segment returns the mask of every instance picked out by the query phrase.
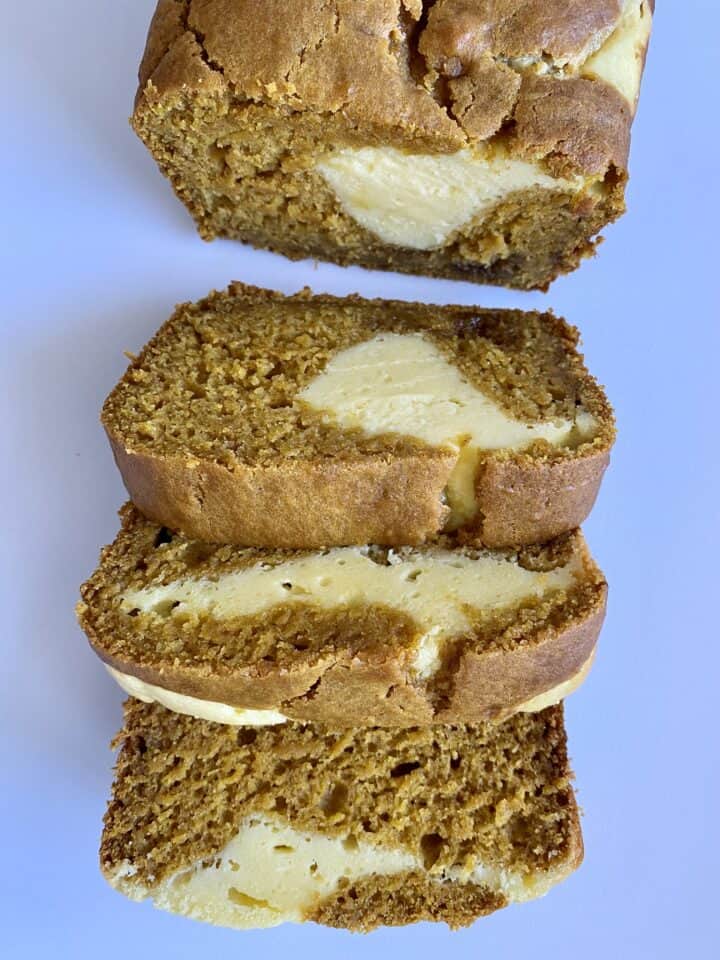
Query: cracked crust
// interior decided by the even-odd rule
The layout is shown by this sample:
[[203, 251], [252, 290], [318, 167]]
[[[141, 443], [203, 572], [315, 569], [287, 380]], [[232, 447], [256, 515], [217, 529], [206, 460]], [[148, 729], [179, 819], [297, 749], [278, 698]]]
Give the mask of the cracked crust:
[[[450, 0], [424, 4], [394, 0], [334, 0], [265, 0], [260, 15], [253, 0], [160, 0], [140, 68], [134, 125], [196, 220], [205, 239], [225, 234], [296, 257], [311, 256], [380, 267], [528, 287], [545, 287], [559, 273], [572, 269], [593, 250], [592, 237], [623, 212], [632, 107], [611, 87], [597, 77], [579, 82], [583, 63], [611, 33], [622, 11], [621, 0], [573, 2]], [[467, 146], [498, 142], [512, 155], [536, 161], [552, 173], [578, 173], [600, 188], [585, 193], [571, 210], [560, 190], [547, 199], [522, 190], [439, 249], [420, 253], [381, 242], [351, 219], [313, 169], [318, 158], [329, 149], [357, 145], [393, 146], [413, 152], [448, 153]], [[528, 214], [543, 223], [542, 241], [525, 233]]]
[[[253, 0], [161, 0], [154, 17], [139, 74], [139, 101], [197, 88], [203, 95], [221, 88], [209, 81], [212, 73], [234, 97], [322, 113], [341, 114], [357, 136], [375, 138], [382, 129], [382, 142], [404, 147], [419, 144], [444, 153], [497, 133], [534, 94], [521, 81], [534, 75], [518, 64], [523, 58], [558, 62], [563, 69], [583, 60], [608, 36], [623, 10], [621, 0], [576, 0], [572, 3], [516, 0], [490, 4], [481, 0], [445, 0], [430, 6], [409, 28], [397, 0], [367, 0], [361, 5], [345, 0], [329, 4], [319, 0], [263, 0], [263, 16], [255, 16]], [[600, 152], [610, 136], [613, 143], [606, 166], [625, 167], [631, 117], [599, 81], [587, 81], [595, 90], [587, 95], [581, 86], [572, 89], [571, 99], [579, 99], [585, 108], [578, 119], [564, 95], [535, 122], [542, 124], [542, 138], [536, 134], [527, 142], [519, 130], [511, 143], [520, 155], [544, 156], [556, 151], [570, 119], [583, 127], [582, 136]], [[446, 104], [436, 86], [443, 75], [468, 99], [469, 86], [475, 92], [469, 130], [463, 125], [469, 111], [454, 116], [454, 94]], [[568, 144], [566, 161], [579, 172], [597, 174], [598, 167]], [[561, 88], [566, 77], [548, 76], [547, 82]], [[537, 139], [554, 144], [554, 150], [539, 151]], [[494, 97], [479, 89], [491, 84]]]
[[544, 158], [551, 172], [557, 176], [570, 176], [578, 167], [587, 173], [600, 175], [612, 170], [616, 176], [625, 169], [630, 141], [631, 107], [622, 95], [608, 85], [583, 78], [566, 79], [559, 83], [551, 78], [530, 76], [523, 78], [514, 117], [515, 123], [513, 141], [519, 156], [531, 159]]
[[[389, 434], [374, 440], [309, 420], [292, 406], [300, 386], [325, 366], [325, 357], [385, 330], [427, 333], [469, 379], [522, 420], [572, 417], [579, 402], [597, 419], [596, 437], [574, 448], [552, 448], [541, 442], [523, 452], [484, 453], [476, 478], [477, 516], [463, 529], [473, 540], [494, 547], [546, 541], [580, 525], [593, 507], [614, 439], [614, 418], [603, 392], [588, 373], [577, 350], [577, 331], [552, 315], [308, 295], [307, 290], [291, 298], [235, 283], [226, 293], [216, 293], [195, 305], [182, 305], [131, 366], [104, 406], [103, 421], [122, 477], [133, 501], [147, 517], [198, 540], [287, 548], [358, 544], [418, 544], [441, 531], [448, 514], [443, 495], [456, 458], [453, 452]], [[262, 377], [252, 389], [245, 369], [272, 367], [273, 378]], [[164, 371], [172, 368], [172, 384], [163, 383]], [[208, 376], [220, 385], [208, 394]], [[253, 392], [264, 391], [255, 406]]]
[[559, 64], [576, 64], [586, 58], [588, 51], [608, 36], [619, 18], [623, 5], [622, 0], [438, 0], [430, 5], [427, 26], [420, 41], [420, 49], [433, 68], [440, 70], [453, 55], [465, 62], [485, 56], [508, 59], [525, 57], [544, 58]]
[[[250, 564], [284, 562], [297, 554], [210, 546], [175, 537], [143, 519], [129, 505], [122, 511], [123, 527], [114, 543], [103, 551], [99, 568], [83, 588], [78, 617], [98, 657], [118, 671], [179, 694], [243, 709], [276, 710], [292, 720], [347, 726], [365, 723], [406, 726], [415, 724], [471, 722], [504, 719], [533, 699], [577, 677], [591, 658], [604, 617], [607, 588], [579, 533], [519, 555], [521, 564], [530, 568], [550, 570], [576, 557], [583, 570], [572, 587], [482, 615], [469, 634], [452, 639], [444, 646], [438, 671], [427, 681], [416, 679], [411, 667], [422, 629], [410, 616], [387, 606], [359, 603], [351, 607], [325, 609], [302, 603], [278, 605], [258, 615], [216, 619], [210, 614], [191, 614], [178, 620], [125, 610], [120, 603], [126, 591], [188, 578], [213, 580]], [[440, 545], [473, 554], [448, 537]]]

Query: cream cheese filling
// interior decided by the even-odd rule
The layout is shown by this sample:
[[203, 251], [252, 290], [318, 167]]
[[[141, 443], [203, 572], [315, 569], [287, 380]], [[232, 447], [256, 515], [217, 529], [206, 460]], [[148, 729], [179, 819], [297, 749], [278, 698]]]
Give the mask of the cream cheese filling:
[[595, 418], [581, 407], [573, 418], [530, 423], [516, 419], [464, 378], [433, 344], [420, 335], [386, 333], [337, 353], [320, 373], [298, 394], [298, 399], [342, 428], [359, 429], [372, 436], [391, 433], [414, 437], [434, 446], [450, 447], [458, 453], [458, 460], [446, 490], [452, 514], [447, 529], [455, 529], [472, 519], [476, 511], [475, 492], [475, 474], [481, 451], [504, 450], [521, 450], [536, 440], [543, 439], [556, 446], [571, 445], [591, 437], [596, 427]]
[[528, 713], [539, 712], [551, 706], [556, 705], [576, 691], [586, 680], [592, 667], [595, 656], [595, 649], [593, 651], [577, 673], [565, 681], [546, 691], [541, 693], [526, 701], [517, 708], [518, 712]]
[[[375, 846], [351, 836], [341, 838], [297, 830], [281, 819], [259, 814], [246, 817], [235, 836], [218, 854], [177, 872], [159, 885], [149, 888], [133, 880], [134, 868], [125, 862], [108, 878], [112, 885], [134, 899], [152, 898], [156, 907], [219, 925], [246, 929], [274, 926], [284, 922], [302, 922], [326, 898], [336, 891], [342, 878], [351, 882], [373, 876], [386, 877], [409, 871], [425, 871], [422, 858], [407, 850]], [[456, 868], [430, 874], [440, 883], [467, 882], [484, 885], [513, 903], [541, 897], [568, 872], [562, 864], [548, 872], [529, 874], [475, 860], [468, 861], [466, 869]]]
[[108, 673], [126, 693], [146, 703], [157, 703], [173, 712], [188, 715], [198, 719], [227, 725], [242, 726], [266, 726], [284, 723], [288, 718], [278, 711], [267, 709], [248, 709], [234, 707], [221, 702], [203, 699], [178, 693], [160, 686], [152, 684], [105, 664]]
[[[224, 703], [181, 694], [147, 682], [129, 674], [120, 671], [106, 664], [107, 671], [123, 690], [135, 698], [147, 703], [155, 702], [174, 712], [217, 723], [235, 726], [261, 726], [276, 725], [286, 722], [290, 719], [280, 712], [270, 709], [249, 709], [233, 707]], [[521, 704], [516, 709], [520, 712], [538, 712], [561, 701], [573, 693], [585, 680], [590, 670], [594, 657], [594, 652], [579, 671], [567, 680]]]
[[343, 209], [358, 223], [386, 243], [419, 250], [429, 250], [443, 246], [455, 231], [486, 212], [514, 192], [533, 188], [578, 193], [590, 183], [581, 177], [571, 179], [555, 178], [543, 171], [537, 164], [512, 158], [498, 149], [466, 148], [451, 154], [409, 154], [392, 147], [355, 147], [336, 150], [318, 161], [316, 168], [333, 191]]
[[487, 553], [472, 557], [454, 550], [438, 549], [387, 551], [387, 565], [374, 560], [371, 548], [347, 547], [312, 553], [276, 564], [260, 563], [221, 576], [214, 580], [186, 578], [166, 584], [125, 591], [120, 601], [121, 611], [154, 614], [163, 618], [200, 614], [221, 619], [261, 614], [279, 605], [306, 604], [325, 610], [367, 605], [384, 605], [410, 616], [422, 631], [410, 669], [418, 680], [428, 679], [440, 666], [444, 641], [472, 629], [473, 612], [479, 615], [571, 586], [583, 570], [582, 558], [577, 554], [565, 565], [548, 572], [525, 570], [512, 559]]
[[644, 58], [652, 27], [652, 14], [648, 0], [627, 0], [621, 17], [614, 31], [597, 52], [587, 59], [581, 70], [583, 76], [600, 79], [612, 86], [627, 99], [634, 111], [636, 107], [639, 95], [643, 69]]
[[[318, 159], [315, 167], [334, 193], [342, 208], [352, 219], [385, 243], [418, 250], [432, 250], [444, 246], [455, 232], [486, 213], [515, 192], [537, 188], [574, 194], [597, 187], [597, 181], [586, 177], [554, 178], [539, 164], [514, 158], [497, 145], [481, 144], [449, 154], [409, 154], [392, 147], [348, 147], [335, 150]], [[521, 56], [506, 61], [519, 70], [533, 69], [537, 73], [555, 73], [559, 78], [576, 75], [604, 80], [626, 98], [634, 111], [639, 95], [645, 53], [653, 21], [648, 0], [627, 0], [614, 28], [593, 38], [579, 57], [566, 61]]]

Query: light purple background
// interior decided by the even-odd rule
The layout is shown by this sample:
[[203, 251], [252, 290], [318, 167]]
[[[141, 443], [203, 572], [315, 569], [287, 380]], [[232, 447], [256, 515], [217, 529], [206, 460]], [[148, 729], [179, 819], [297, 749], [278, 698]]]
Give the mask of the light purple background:
[[[597, 259], [555, 284], [547, 296], [293, 262], [226, 242], [203, 243], [128, 125], [136, 67], [155, 0], [3, 1], [3, 91], [2, 204], [2, 406], [3, 614], [0, 786], [1, 810], [0, 947], [7, 958], [91, 958], [238, 956], [338, 958], [448, 955], [460, 958], [706, 958], [718, 944], [718, 671], [718, 274], [717, 65], [720, 18], [715, 0], [660, 2], [633, 146], [628, 216], [611, 229]], [[306, 283], [321, 291], [449, 302], [553, 308], [581, 327], [587, 359], [617, 407], [620, 436], [600, 500], [585, 531], [611, 582], [610, 611], [592, 678], [568, 705], [568, 722], [588, 852], [582, 870], [542, 901], [506, 910], [454, 936], [442, 925], [380, 931], [366, 938], [309, 926], [243, 934], [206, 927], [130, 903], [106, 886], [97, 869], [97, 844], [114, 761], [107, 744], [119, 725], [121, 696], [88, 649], [73, 617], [78, 584], [92, 570], [101, 545], [113, 537], [123, 492], [97, 419], [101, 402], [125, 367], [124, 350], [137, 350], [180, 300], [196, 299], [235, 278], [292, 292]]]

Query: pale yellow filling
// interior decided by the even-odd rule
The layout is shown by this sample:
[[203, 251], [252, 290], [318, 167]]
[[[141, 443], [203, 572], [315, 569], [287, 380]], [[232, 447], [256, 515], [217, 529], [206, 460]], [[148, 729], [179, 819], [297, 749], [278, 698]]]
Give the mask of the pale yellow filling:
[[171, 690], [144, 681], [136, 677], [118, 670], [106, 664], [106, 668], [111, 676], [126, 693], [146, 703], [155, 702], [174, 712], [192, 716], [198, 719], [227, 725], [246, 726], [260, 726], [275, 725], [286, 722], [287, 717], [275, 710], [263, 709], [258, 710], [233, 707], [223, 703], [180, 694]]
[[[181, 694], [147, 682], [106, 665], [107, 671], [126, 693], [146, 703], [155, 702], [174, 712], [217, 723], [236, 726], [258, 726], [275, 725], [286, 722], [290, 719], [278, 711], [270, 709], [247, 709], [235, 707], [217, 701], [207, 700]], [[576, 675], [516, 707], [519, 712], [538, 712], [561, 701], [574, 692], [586, 679], [593, 661], [594, 653]]]
[[388, 551], [388, 566], [374, 561], [369, 548], [349, 547], [308, 554], [273, 566], [260, 563], [211, 580], [187, 578], [161, 585], [126, 591], [121, 600], [121, 609], [128, 613], [135, 610], [165, 618], [193, 613], [209, 615], [217, 619], [261, 614], [279, 605], [308, 604], [326, 610], [364, 605], [384, 605], [410, 616], [422, 630], [412, 668], [418, 680], [428, 679], [440, 666], [443, 642], [471, 629], [473, 616], [571, 586], [582, 570], [582, 560], [577, 554], [564, 566], [548, 572], [526, 570], [512, 560], [484, 553], [474, 558], [451, 550], [439, 549]]
[[635, 110], [640, 90], [645, 51], [649, 40], [652, 23], [652, 15], [649, 3], [645, 0], [629, 0], [626, 4], [621, 18], [615, 30], [597, 52], [586, 61], [582, 69], [582, 74], [588, 77], [601, 79], [615, 88], [624, 96]]
[[327, 155], [317, 163], [317, 169], [334, 192], [344, 210], [358, 223], [386, 243], [426, 251], [444, 245], [453, 232], [490, 209], [516, 191], [536, 188], [577, 192], [588, 186], [584, 178], [563, 179], [552, 177], [534, 163], [511, 158], [501, 151], [481, 148], [461, 150], [452, 154], [408, 154], [391, 147], [341, 148]]
[[[588, 177], [554, 178], [540, 164], [512, 158], [496, 144], [481, 144], [449, 154], [408, 154], [391, 147], [341, 148], [319, 159], [316, 168], [333, 191], [345, 212], [384, 243], [420, 250], [431, 250], [444, 246], [456, 231], [484, 215], [514, 192], [535, 188], [572, 193], [597, 190], [597, 182]], [[647, 0], [627, 0], [612, 32], [596, 35], [576, 59], [549, 62], [546, 58], [520, 57], [507, 61], [516, 68], [563, 77], [577, 75], [602, 79], [620, 92], [635, 110], [639, 94], [644, 55], [652, 26], [652, 14]]]
[[[301, 922], [326, 898], [336, 890], [342, 877], [351, 882], [373, 876], [383, 877], [414, 870], [424, 871], [422, 859], [406, 850], [378, 847], [357, 840], [352, 836], [340, 838], [298, 831], [282, 820], [259, 814], [247, 818], [227, 846], [209, 861], [204, 860], [176, 873], [152, 890], [133, 880], [134, 869], [127, 863], [120, 866], [108, 880], [126, 895], [138, 900], [151, 896], [156, 907], [219, 925], [246, 929], [274, 926], [284, 922]], [[525, 874], [469, 859], [465, 867], [432, 874], [438, 883], [467, 882], [481, 884], [515, 902], [540, 897], [566, 874], [568, 868], [564, 866], [543, 873]]]
[[315, 410], [325, 413], [329, 421], [344, 428], [357, 428], [369, 435], [395, 433], [420, 439], [431, 445], [449, 447], [458, 453], [458, 462], [448, 484], [447, 495], [452, 514], [447, 529], [455, 529], [470, 520], [476, 512], [475, 477], [479, 454], [484, 450], [521, 450], [536, 440], [543, 439], [556, 446], [566, 446], [591, 437], [596, 427], [595, 419], [580, 407], [574, 418], [532, 423], [517, 420], [465, 379], [434, 345], [420, 335], [388, 334], [381, 335], [336, 354], [321, 373], [299, 394], [299, 399]]
[[576, 691], [585, 681], [592, 667], [595, 656], [594, 650], [578, 672], [567, 680], [560, 684], [526, 701], [517, 708], [519, 712], [530, 713], [539, 712], [551, 706], [556, 705]]

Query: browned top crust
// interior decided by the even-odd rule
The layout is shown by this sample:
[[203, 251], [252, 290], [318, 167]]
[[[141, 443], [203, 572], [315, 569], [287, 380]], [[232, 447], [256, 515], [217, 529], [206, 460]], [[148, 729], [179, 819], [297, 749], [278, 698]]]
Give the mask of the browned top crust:
[[428, 877], [442, 878], [445, 871], [476, 861], [530, 875], [573, 869], [583, 858], [561, 707], [552, 708], [540, 714], [516, 717], [501, 725], [488, 724], [396, 730], [366, 728], [331, 733], [318, 727], [289, 724], [282, 728], [240, 730], [183, 717], [158, 707], [130, 700], [125, 707], [125, 725], [116, 742], [121, 748], [101, 846], [101, 867], [110, 878], [123, 864], [133, 867], [133, 881], [151, 889], [173, 874], [221, 851], [250, 813], [279, 817], [294, 828], [416, 853]]
[[504, 58], [545, 57], [564, 63], [581, 60], [589, 47], [600, 37], [607, 36], [617, 21], [623, 6], [621, 0], [439, 0], [432, 4], [425, 4], [430, 10], [419, 48], [433, 64], [445, 62], [453, 56], [459, 57], [463, 63], [487, 54]]
[[[586, 78], [572, 78], [559, 83], [549, 77], [526, 76], [522, 79], [521, 92], [514, 115], [515, 127], [512, 136], [517, 154], [529, 159], [544, 158], [549, 169], [556, 176], [571, 175], [577, 167], [587, 173], [600, 175], [609, 169], [623, 170], [629, 152], [631, 117], [630, 106], [620, 93], [609, 86]], [[618, 118], [624, 118], [626, 123], [619, 123]]]
[[[594, 176], [613, 168], [621, 174], [626, 166], [632, 110], [622, 96], [600, 79], [576, 82], [578, 68], [611, 33], [623, 10], [622, 0], [440, 0], [434, 3], [409, 0], [215, 0], [159, 0], [141, 67], [137, 110], [164, 97], [209, 96], [264, 103], [278, 109], [334, 116], [344, 122], [348, 141], [391, 143], [416, 149], [445, 152], [498, 135], [509, 137], [509, 149], [537, 159], [563, 157], [558, 166]], [[536, 87], [523, 81], [543, 72], [543, 110], [533, 109]], [[575, 134], [568, 139], [565, 130], [574, 124]]]

